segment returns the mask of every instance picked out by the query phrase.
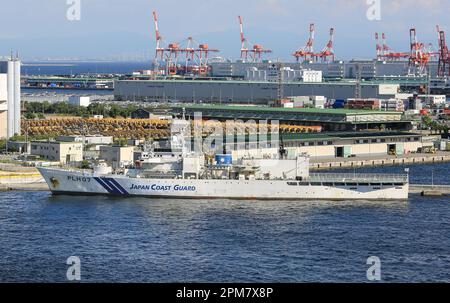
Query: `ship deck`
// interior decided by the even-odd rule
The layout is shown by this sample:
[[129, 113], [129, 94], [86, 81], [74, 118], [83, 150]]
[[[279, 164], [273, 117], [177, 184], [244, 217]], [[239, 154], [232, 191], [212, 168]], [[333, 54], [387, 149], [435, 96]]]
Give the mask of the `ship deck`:
[[350, 174], [328, 173], [330, 174], [322, 173], [318, 174], [310, 174], [310, 177], [303, 182], [316, 183], [344, 183], [348, 185], [352, 183], [357, 184], [362, 184], [367, 183], [372, 185], [377, 184], [404, 184], [409, 183], [409, 175], [389, 174]]

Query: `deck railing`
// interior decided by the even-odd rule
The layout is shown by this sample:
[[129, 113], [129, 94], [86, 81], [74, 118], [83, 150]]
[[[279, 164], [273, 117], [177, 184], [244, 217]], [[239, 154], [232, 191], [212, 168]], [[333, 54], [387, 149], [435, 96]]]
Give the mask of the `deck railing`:
[[345, 174], [332, 174], [334, 173], [327, 174], [310, 174], [308, 181], [321, 182], [360, 182], [378, 183], [376, 182], [384, 183], [388, 182], [397, 183], [405, 183], [409, 181], [409, 175], [391, 174], [353, 174], [349, 173]]

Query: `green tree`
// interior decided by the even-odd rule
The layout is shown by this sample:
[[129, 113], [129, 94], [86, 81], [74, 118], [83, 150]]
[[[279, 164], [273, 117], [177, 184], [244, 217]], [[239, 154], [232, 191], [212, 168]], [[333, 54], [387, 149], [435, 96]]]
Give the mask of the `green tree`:
[[36, 118], [36, 115], [32, 112], [26, 112], [25, 115], [25, 119], [30, 120], [32, 120]]
[[90, 167], [89, 161], [85, 160], [83, 160], [81, 164], [81, 169], [89, 169]]

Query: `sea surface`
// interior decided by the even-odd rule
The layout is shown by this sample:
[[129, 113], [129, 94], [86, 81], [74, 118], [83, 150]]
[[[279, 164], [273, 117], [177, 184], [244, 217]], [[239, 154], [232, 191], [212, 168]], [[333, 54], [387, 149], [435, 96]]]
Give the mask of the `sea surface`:
[[129, 74], [135, 71], [152, 69], [152, 62], [128, 62], [116, 61], [118, 62], [110, 61], [97, 61], [99, 62], [91, 61], [84, 62], [78, 61], [46, 61], [41, 62], [35, 61], [37, 62], [23, 62], [22, 71], [22, 75], [34, 76], [38, 75], [42, 76], [57, 75], [71, 75], [90, 74], [94, 75], [99, 74]]
[[[446, 197], [432, 198], [413, 195], [408, 202], [341, 202], [321, 201], [289, 202], [281, 201], [175, 200], [161, 199], [53, 196], [46, 192], [0, 192], [0, 282], [66, 282], [67, 258], [74, 256], [81, 258], [81, 282], [367, 282], [367, 259], [373, 255], [381, 259], [381, 277], [384, 282], [450, 282], [450, 199]], [[411, 166], [412, 183], [429, 184], [434, 174], [436, 183], [450, 184], [450, 164]], [[364, 169], [369, 172], [402, 173], [403, 167]]]

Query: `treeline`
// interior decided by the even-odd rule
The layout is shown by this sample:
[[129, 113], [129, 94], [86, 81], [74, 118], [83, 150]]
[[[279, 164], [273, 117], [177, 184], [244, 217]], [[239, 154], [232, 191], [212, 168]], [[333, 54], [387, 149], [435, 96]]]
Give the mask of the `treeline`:
[[47, 102], [25, 102], [25, 107], [26, 111], [24, 115], [26, 119], [33, 119], [37, 118], [42, 119], [47, 114], [72, 115], [70, 116], [89, 117], [95, 115], [102, 115], [106, 118], [127, 118], [131, 116], [131, 113], [138, 109], [139, 107], [132, 105], [122, 106], [105, 104], [93, 103], [86, 107], [72, 105], [66, 102], [53, 103]]
[[442, 134], [442, 133], [447, 136], [449, 135], [450, 126], [444, 121], [442, 122], [441, 123], [435, 120], [428, 116], [424, 116], [422, 120], [423, 126], [424, 126], [432, 131]]

